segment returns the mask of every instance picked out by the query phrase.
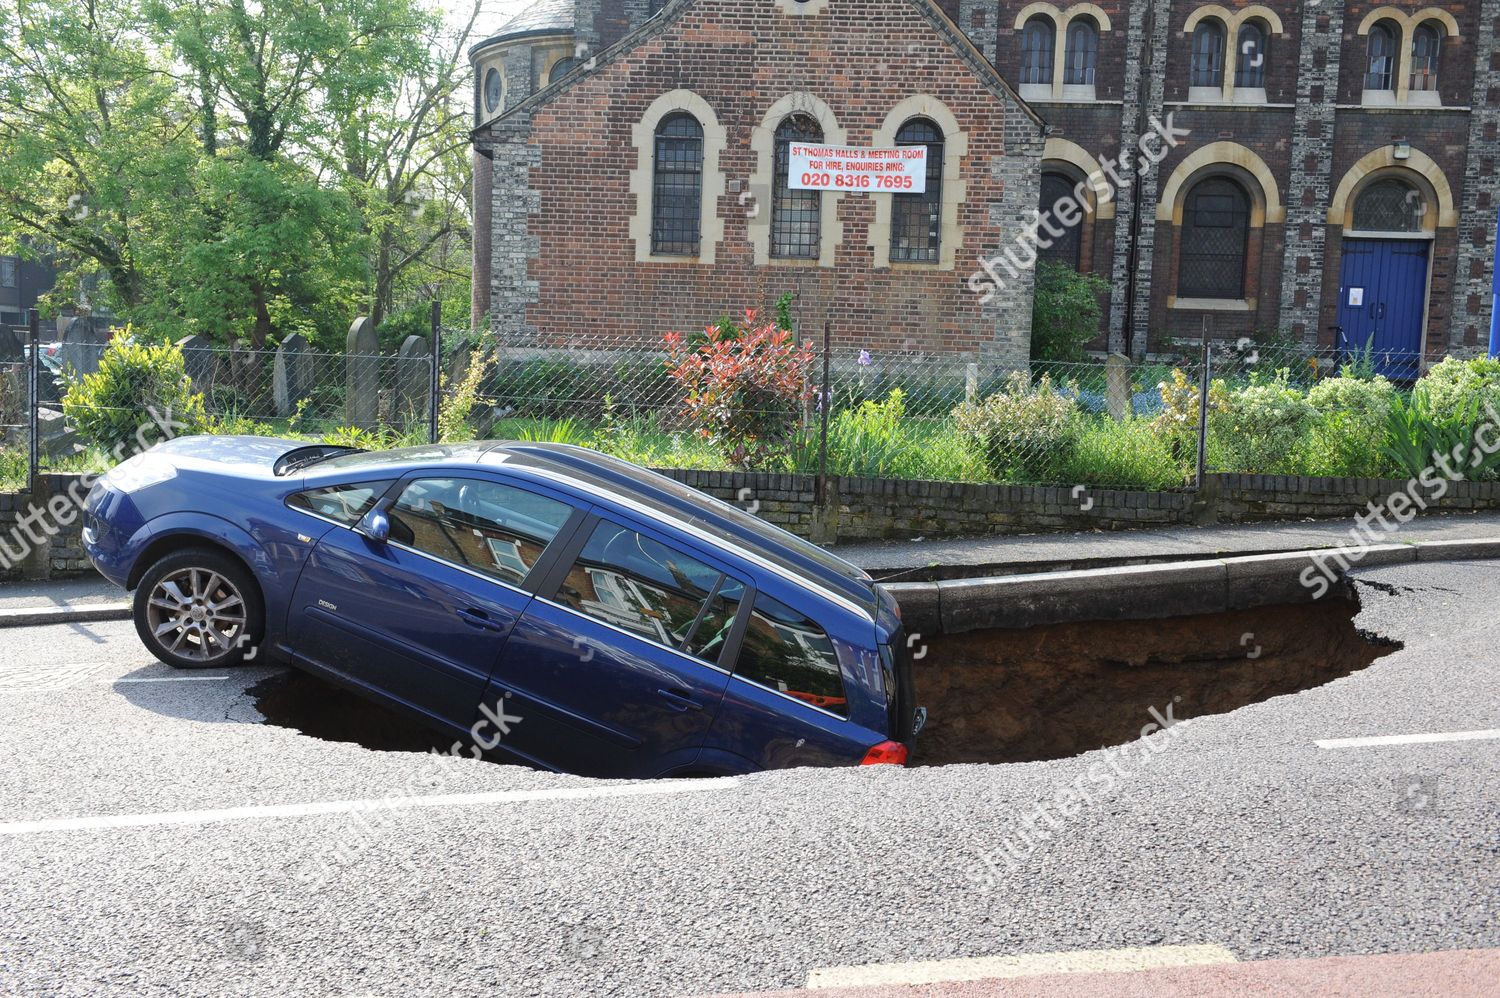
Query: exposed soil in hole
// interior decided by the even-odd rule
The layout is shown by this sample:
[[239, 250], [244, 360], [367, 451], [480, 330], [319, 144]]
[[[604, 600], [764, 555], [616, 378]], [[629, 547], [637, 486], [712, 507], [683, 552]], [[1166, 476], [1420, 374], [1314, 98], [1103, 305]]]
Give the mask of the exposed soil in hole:
[[[1349, 599], [1328, 599], [1317, 603], [1270, 607], [1212, 615], [1136, 621], [1074, 623], [1024, 630], [993, 630], [934, 637], [916, 667], [918, 701], [929, 709], [929, 722], [916, 743], [914, 764], [995, 763], [1056, 759], [1134, 740], [1153, 719], [1150, 708], [1179, 719], [1221, 713], [1275, 696], [1307, 690], [1359, 670], [1400, 646], [1363, 633], [1352, 624], [1359, 604]], [[322, 740], [348, 742], [379, 751], [448, 752], [453, 740], [346, 690], [294, 669], [264, 680], [247, 690], [266, 721]]]
[[323, 740], [353, 743], [372, 750], [426, 752], [431, 748], [446, 753], [454, 740], [420, 725], [402, 715], [296, 669], [262, 680], [247, 690], [266, 723], [295, 729], [303, 734]]
[[1275, 696], [1304, 691], [1364, 668], [1400, 646], [1364, 633], [1354, 626], [1357, 601], [1331, 598], [1316, 603], [1268, 607], [1210, 615], [1135, 621], [1071, 623], [1025, 630], [993, 630], [935, 637], [916, 668], [917, 700], [929, 709], [930, 720], [917, 742], [913, 762], [924, 765], [1047, 760], [1132, 741], [1153, 721], [1150, 708], [1178, 719], [1222, 713]]

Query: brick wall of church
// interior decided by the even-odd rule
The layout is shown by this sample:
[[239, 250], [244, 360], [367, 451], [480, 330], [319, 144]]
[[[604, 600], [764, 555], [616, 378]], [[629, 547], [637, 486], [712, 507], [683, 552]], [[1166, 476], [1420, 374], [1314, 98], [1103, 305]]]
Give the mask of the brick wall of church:
[[[563, 346], [591, 336], [653, 345], [667, 329], [692, 330], [745, 306], [769, 306], [788, 291], [798, 296], [794, 311], [803, 330], [815, 335], [828, 319], [837, 343], [873, 349], [957, 351], [1008, 364], [1025, 363], [1029, 349], [1030, 285], [1021, 279], [987, 305], [967, 285], [977, 257], [1016, 237], [1035, 198], [1042, 128], [1002, 86], [941, 16], [907, 0], [831, 0], [824, 10], [790, 15], [775, 3], [702, 0], [668, 6], [640, 40], [537, 106], [524, 107], [489, 133], [494, 158], [492, 326], [510, 341]], [[831, 267], [805, 260], [755, 264], [749, 225], [759, 212], [770, 213], [769, 192], [751, 183], [762, 166], [751, 142], [772, 104], [793, 92], [807, 92], [825, 102], [852, 146], [869, 146], [895, 106], [917, 95], [937, 100], [952, 115], [968, 146], [950, 140], [944, 154], [959, 159], [959, 184], [949, 184], [944, 196], [957, 202], [953, 259], [947, 268], [901, 263], [878, 266], [870, 235], [879, 195], [845, 193], [835, 202], [825, 194], [823, 211], [836, 210], [840, 228]], [[675, 89], [689, 90], [705, 101], [724, 130], [720, 190], [709, 194], [723, 229], [712, 263], [638, 258], [631, 227], [642, 197], [631, 181], [641, 162], [633, 128], [659, 96]]]

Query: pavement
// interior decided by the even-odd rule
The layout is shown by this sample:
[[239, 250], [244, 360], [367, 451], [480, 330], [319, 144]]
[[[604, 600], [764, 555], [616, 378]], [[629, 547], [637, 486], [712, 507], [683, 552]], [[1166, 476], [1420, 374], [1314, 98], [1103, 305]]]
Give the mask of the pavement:
[[[1256, 524], [1146, 529], [952, 539], [927, 539], [839, 545], [832, 551], [886, 581], [908, 581], [933, 577], [948, 578], [1054, 571], [1331, 548], [1348, 541], [1354, 518]], [[1389, 537], [1391, 543], [1500, 537], [1500, 512], [1471, 512], [1417, 517]]]
[[[612, 783], [316, 738], [262, 719], [253, 689], [278, 669], [177, 673], [149, 659], [127, 621], [11, 629], [0, 644], [0, 995], [683, 996], [862, 987], [861, 996], [1138, 993], [1385, 994], [1494, 995], [1500, 932], [1500, 599], [1500, 561], [1408, 564], [1355, 571], [1361, 627], [1405, 645], [1361, 671], [1319, 687], [1184, 723], [1120, 747], [1053, 761], [1002, 765], [783, 771], [721, 781]], [[1077, 810], [1036, 821], [1065, 788], [1109, 772]], [[405, 724], [394, 716], [373, 723], [387, 736]]]

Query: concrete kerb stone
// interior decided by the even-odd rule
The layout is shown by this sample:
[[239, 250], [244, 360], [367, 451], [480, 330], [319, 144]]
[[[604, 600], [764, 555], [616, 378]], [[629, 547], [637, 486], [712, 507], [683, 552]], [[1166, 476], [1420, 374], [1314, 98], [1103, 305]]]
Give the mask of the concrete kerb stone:
[[1500, 558], [1500, 537], [1487, 539], [1463, 539], [1420, 542], [1415, 545], [1417, 561], [1452, 561], [1479, 560]]
[[1144, 619], [1218, 612], [1227, 608], [1226, 568], [1223, 562], [1215, 560], [1022, 575], [999, 578], [954, 580], [937, 582], [943, 634], [993, 628], [1022, 628], [1069, 621], [1107, 619]]

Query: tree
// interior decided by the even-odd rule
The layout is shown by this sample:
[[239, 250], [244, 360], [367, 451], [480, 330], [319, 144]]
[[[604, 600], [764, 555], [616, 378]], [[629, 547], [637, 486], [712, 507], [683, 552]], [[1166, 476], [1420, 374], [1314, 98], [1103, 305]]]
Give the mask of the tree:
[[[15, 6], [0, 4], [0, 149], [0, 248], [62, 254], [59, 287], [78, 286], [82, 277], [104, 275], [112, 304], [127, 313], [155, 293], [138, 260], [141, 244], [159, 236], [152, 227], [162, 217], [161, 207], [181, 197], [195, 157], [187, 110], [164, 60], [144, 36], [145, 23], [129, 0], [89, 0], [67, 4], [19, 0]], [[54, 297], [52, 304], [74, 304]]]
[[1108, 283], [1096, 275], [1082, 275], [1066, 265], [1043, 263], [1038, 267], [1034, 293], [1032, 331], [1032, 360], [1037, 361], [1079, 362], [1085, 358], [1084, 346], [1099, 335], [1102, 316], [1101, 296], [1108, 291]]

